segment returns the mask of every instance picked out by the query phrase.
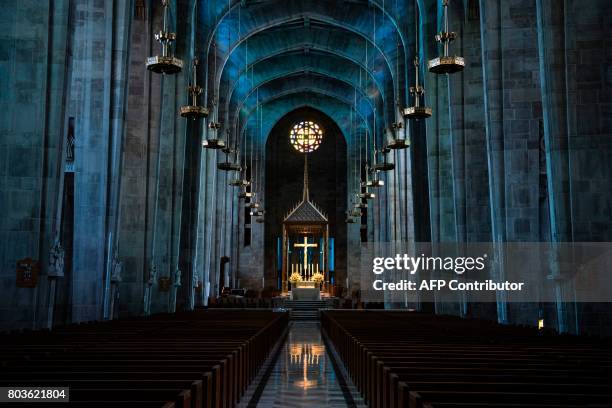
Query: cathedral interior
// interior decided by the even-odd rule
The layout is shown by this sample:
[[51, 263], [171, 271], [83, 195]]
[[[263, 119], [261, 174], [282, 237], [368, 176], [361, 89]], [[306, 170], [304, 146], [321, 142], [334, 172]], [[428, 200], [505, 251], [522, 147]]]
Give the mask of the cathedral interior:
[[[601, 339], [612, 335], [612, 245], [612, 146], [612, 2], [605, 0], [5, 0], [0, 3], [0, 326], [0, 362], [12, 372], [0, 375], [0, 386], [70, 386], [70, 398], [84, 406], [168, 407], [295, 406], [451, 407], [582, 406], [611, 407], [612, 349]], [[524, 297], [505, 289], [486, 295], [450, 290], [378, 291], [369, 258], [384, 253], [455, 253], [463, 249], [485, 252], [491, 267], [476, 276], [484, 282], [522, 280], [528, 286]], [[464, 284], [475, 275], [419, 271], [420, 282], [452, 276]], [[133, 373], [118, 368], [132, 352]], [[160, 361], [147, 370], [146, 351]], [[110, 378], [97, 373], [105, 357]], [[470, 353], [477, 346], [487, 357]]]

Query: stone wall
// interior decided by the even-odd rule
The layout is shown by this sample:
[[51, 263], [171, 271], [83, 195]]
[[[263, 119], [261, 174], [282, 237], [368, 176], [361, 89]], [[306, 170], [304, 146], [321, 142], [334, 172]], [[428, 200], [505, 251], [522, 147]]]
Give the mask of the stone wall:
[[[44, 313], [48, 290], [46, 274], [48, 250], [58, 233], [57, 211], [60, 182], [64, 128], [64, 86], [70, 74], [66, 71], [69, 5], [67, 0], [41, 4], [37, 1], [24, 1], [0, 8], [0, 22], [3, 28], [0, 38], [0, 163], [0, 254], [0, 328], [29, 328], [47, 324]], [[31, 258], [40, 262], [42, 268], [37, 288], [16, 288], [16, 260]]]
[[[430, 226], [432, 241], [502, 242], [507, 241], [591, 241], [608, 240], [611, 227], [609, 184], [604, 185], [612, 173], [603, 156], [609, 154], [608, 108], [609, 71], [605, 68], [608, 61], [605, 18], [610, 14], [610, 5], [599, 3], [587, 9], [570, 0], [560, 7], [559, 2], [514, 0], [501, 2], [482, 1], [471, 5], [468, 13], [457, 3], [451, 9], [451, 29], [459, 34], [459, 40], [452, 45], [452, 52], [466, 57], [466, 68], [462, 73], [441, 77], [428, 74], [425, 83], [429, 94], [428, 104], [434, 108], [434, 116], [426, 122], [430, 217], [416, 221]], [[594, 308], [588, 305], [590, 316], [576, 317], [579, 312], [574, 305], [510, 304], [499, 298], [497, 305], [497, 321], [533, 325], [542, 314], [560, 330], [576, 332], [588, 329]], [[434, 3], [424, 2], [425, 51], [429, 58], [437, 52], [431, 39], [438, 30], [439, 10]], [[455, 307], [452, 299], [445, 298], [436, 308], [438, 312], [490, 316], [488, 309]], [[600, 332], [608, 314], [596, 313], [596, 332]], [[550, 263], [542, 272], [542, 279], [555, 269]]]
[[[209, 120], [188, 122], [178, 116], [179, 106], [185, 103], [190, 61], [195, 54], [203, 58], [198, 73], [214, 87], [210, 67], [223, 61], [224, 46], [207, 54], [205, 47], [221, 5], [192, 0], [171, 1], [171, 24], [179, 36], [176, 51], [186, 64], [182, 74], [159, 77], [146, 71], [143, 59], [160, 51], [152, 36], [162, 23], [159, 3], [149, 2], [135, 14], [134, 1], [57, 0], [53, 2], [24, 0], [0, 9], [0, 164], [0, 319], [3, 327], [48, 327], [53, 316], [47, 267], [50, 244], [59, 236], [73, 236], [65, 277], [57, 279], [56, 324], [109, 318], [113, 256], [124, 262], [118, 316], [142, 315], [144, 291], [152, 264], [160, 277], [173, 278], [177, 268], [183, 272], [177, 303], [182, 309], [204, 304], [224, 285], [259, 288], [272, 278], [263, 244], [270, 239], [263, 224], [252, 223], [251, 246], [243, 245], [244, 204], [227, 184], [230, 174], [216, 171], [222, 153], [200, 149]], [[586, 7], [576, 0], [451, 1], [450, 28], [460, 34], [451, 51], [467, 58], [466, 70], [448, 77], [422, 72], [427, 104], [435, 110], [431, 120], [404, 123], [412, 148], [389, 154], [397, 169], [382, 176], [386, 184], [368, 210], [367, 239], [446, 242], [565, 241], [611, 241], [612, 233], [612, 137], [610, 21], [612, 10], [610, 1], [595, 0]], [[610, 310], [606, 305], [508, 304], [503, 297], [485, 308], [445, 294], [435, 306], [436, 312], [495, 319], [501, 322], [534, 324], [540, 316], [563, 332], [601, 332], [609, 330]], [[389, 139], [390, 106], [407, 104], [405, 91], [412, 80], [412, 56], [379, 42], [399, 68], [409, 67], [394, 99], [358, 106], [360, 131], [373, 122], [368, 109], [380, 105], [384, 112], [376, 130], [379, 144]], [[345, 225], [342, 220], [347, 203], [337, 197], [334, 209], [339, 241], [347, 241], [346, 252], [336, 251], [337, 284], [356, 270], [359, 251], [359, 224]], [[346, 137], [351, 126], [341, 112], [349, 112], [353, 97], [351, 85], [312, 79], [299, 84], [323, 84], [330, 97], [308, 96], [309, 105], [323, 105]], [[432, 38], [439, 31], [440, 1], [420, 0], [422, 64], [439, 52]], [[16, 288], [15, 261], [28, 257], [41, 262], [41, 275], [36, 288]], [[337, 164], [346, 159], [347, 186], [338, 178], [338, 187], [352, 192], [355, 140], [348, 138], [347, 153], [334, 158]], [[74, 179], [64, 176], [68, 123], [73, 124], [75, 139]], [[172, 310], [170, 292], [159, 291], [157, 279], [152, 285], [152, 313]], [[411, 2], [400, 2], [401, 30], [412, 46]], [[386, 69], [371, 73], [390, 96], [393, 84]], [[252, 24], [263, 22], [255, 4], [242, 10]], [[215, 92], [207, 89], [200, 102], [214, 108]], [[279, 208], [275, 199], [260, 196], [267, 211]], [[242, 122], [222, 137], [241, 135]], [[254, 148], [264, 158], [265, 136]], [[554, 275], [555, 265], [549, 262], [541, 273]], [[345, 46], [353, 53], [363, 48], [360, 42]], [[238, 122], [246, 118], [249, 130], [249, 115], [237, 111]], [[230, 258], [222, 276], [220, 259]], [[357, 29], [369, 33], [370, 20]], [[282, 111], [281, 98], [275, 106], [274, 115]], [[560, 279], [561, 290], [573, 289]], [[285, 88], [267, 88], [270, 95]], [[265, 189], [261, 172], [258, 189]], [[229, 65], [240, 66], [242, 56]], [[492, 273], [504, 276], [500, 267]]]

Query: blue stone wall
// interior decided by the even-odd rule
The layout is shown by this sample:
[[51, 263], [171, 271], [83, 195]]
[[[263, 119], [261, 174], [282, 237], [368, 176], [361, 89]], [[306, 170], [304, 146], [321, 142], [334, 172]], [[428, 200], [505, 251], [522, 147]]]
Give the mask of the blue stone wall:
[[[56, 309], [66, 310], [56, 324], [109, 318], [112, 289], [119, 289], [118, 316], [140, 315], [151, 264], [161, 277], [173, 277], [176, 269], [183, 271], [177, 304], [181, 307], [204, 304], [220, 290], [220, 257], [230, 257], [225, 281], [238, 286], [242, 265], [249, 265], [247, 288], [259, 289], [263, 276], [264, 224], [253, 226], [253, 250], [242, 250], [242, 209], [226, 173], [216, 172], [220, 153], [199, 149], [210, 120], [187, 122], [176, 114], [185, 102], [191, 57], [200, 57], [199, 77], [206, 91], [199, 101], [215, 111], [223, 125], [221, 137], [231, 139], [256, 134], [254, 150], [263, 156], [265, 139], [278, 120], [295, 108], [310, 107], [325, 113], [338, 125], [347, 141], [348, 198], [352, 192], [359, 144], [376, 133], [379, 146], [391, 139], [390, 124], [401, 119], [398, 111], [410, 101], [406, 90], [413, 83], [414, 9], [412, 1], [335, 4], [316, 0], [231, 3], [196, 0], [171, 1], [170, 25], [177, 34], [176, 54], [186, 63], [182, 74], [163, 77], [146, 72], [144, 59], [160, 51], [152, 36], [162, 25], [159, 2], [148, 2], [137, 14], [132, 1], [57, 0], [52, 2], [25, 0], [0, 8], [0, 291], [1, 327], [47, 327], [53, 316], [51, 282], [57, 285]], [[421, 72], [433, 118], [417, 123], [405, 122], [404, 134], [412, 139], [412, 149], [389, 154], [397, 169], [382, 176], [387, 183], [369, 206], [368, 241], [500, 242], [511, 241], [612, 241], [612, 70], [611, 33], [612, 4], [608, 1], [546, 0], [450, 1], [450, 29], [459, 33], [450, 50], [466, 58], [466, 70], [448, 77]], [[436, 312], [493, 319], [501, 322], [535, 324], [540, 315], [561, 331], [602, 333], [610, 330], [610, 314], [607, 305], [511, 304], [501, 297], [492, 305], [470, 305], [468, 300], [444, 293], [434, 307]], [[65, 278], [51, 280], [47, 274], [48, 250], [63, 226], [74, 225], [74, 247]], [[440, 30], [439, 0], [419, 0], [422, 64], [439, 53], [432, 37]], [[74, 218], [66, 221], [64, 176], [68, 123], [75, 123]], [[352, 290], [358, 290], [359, 225], [347, 226], [347, 274]], [[16, 288], [15, 262], [28, 256], [42, 263], [37, 288]], [[152, 313], [173, 310], [170, 293], [161, 291], [156, 279], [152, 287]], [[113, 284], [110, 280], [115, 255], [123, 262], [122, 282]], [[542, 278], [556, 269], [547, 259]], [[258, 103], [264, 114], [260, 122], [254, 117]], [[562, 290], [573, 290], [566, 281], [558, 280]], [[261, 197], [263, 204], [274, 205], [271, 197]], [[503, 277], [502, 267], [492, 272]]]

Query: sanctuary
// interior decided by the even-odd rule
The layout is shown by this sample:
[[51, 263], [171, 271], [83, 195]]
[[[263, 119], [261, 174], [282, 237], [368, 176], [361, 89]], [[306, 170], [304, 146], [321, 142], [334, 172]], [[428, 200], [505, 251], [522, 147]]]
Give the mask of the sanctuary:
[[322, 137], [322, 129], [314, 122], [308, 121], [297, 124], [291, 131], [291, 144], [296, 150], [304, 155], [303, 186], [302, 199], [283, 219], [282, 238], [282, 289], [284, 293], [291, 292], [291, 298], [295, 300], [301, 299], [316, 300], [320, 299], [320, 291], [327, 292], [329, 281], [329, 258], [327, 251], [329, 244], [329, 231], [328, 218], [318, 206], [310, 200], [308, 169], [308, 154], [314, 151], [319, 147]]

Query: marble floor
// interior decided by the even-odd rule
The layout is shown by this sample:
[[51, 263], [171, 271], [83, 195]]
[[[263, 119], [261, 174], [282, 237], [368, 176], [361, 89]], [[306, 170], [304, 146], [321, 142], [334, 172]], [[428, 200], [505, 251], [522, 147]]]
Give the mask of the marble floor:
[[292, 322], [285, 342], [277, 353], [269, 361], [244, 397], [240, 407], [365, 407], [365, 405], [347, 376], [342, 374], [344, 370], [333, 362], [322, 338], [318, 322]]

